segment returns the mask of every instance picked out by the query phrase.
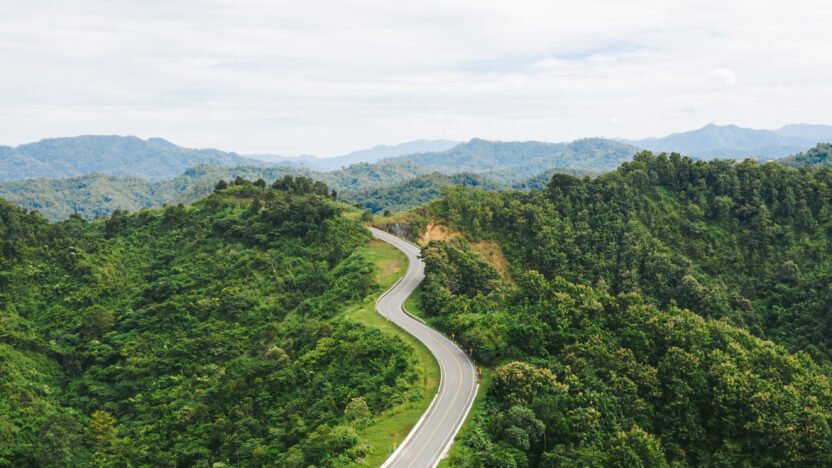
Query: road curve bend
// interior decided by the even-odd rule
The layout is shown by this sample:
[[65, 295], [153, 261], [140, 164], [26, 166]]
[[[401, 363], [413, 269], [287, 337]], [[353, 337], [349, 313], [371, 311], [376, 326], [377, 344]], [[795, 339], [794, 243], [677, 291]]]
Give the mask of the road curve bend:
[[441, 373], [439, 389], [431, 405], [397, 449], [381, 468], [434, 468], [448, 451], [455, 436], [467, 415], [474, 401], [478, 388], [476, 367], [468, 355], [452, 341], [404, 311], [404, 302], [424, 278], [424, 262], [419, 258], [420, 250], [416, 245], [376, 228], [369, 228], [375, 237], [394, 246], [405, 254], [409, 261], [407, 272], [399, 281], [377, 300], [375, 310], [424, 343], [438, 361]]

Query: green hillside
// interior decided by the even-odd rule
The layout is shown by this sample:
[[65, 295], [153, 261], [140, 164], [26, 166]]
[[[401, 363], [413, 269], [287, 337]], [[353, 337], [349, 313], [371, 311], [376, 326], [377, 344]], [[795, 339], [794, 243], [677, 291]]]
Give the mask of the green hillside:
[[326, 183], [338, 192], [346, 190], [366, 190], [392, 185], [425, 173], [423, 169], [407, 164], [357, 164], [341, 170], [330, 172], [318, 172], [292, 166], [245, 166], [225, 167], [203, 164], [188, 169], [174, 179], [152, 182], [135, 177], [117, 177], [96, 173], [64, 179], [34, 179], [0, 182], [0, 196], [26, 209], [35, 210], [52, 221], [63, 220], [76, 213], [87, 219], [109, 216], [115, 209], [134, 211], [144, 208], [160, 207], [164, 204], [190, 203], [211, 193], [218, 180], [241, 177], [253, 181], [261, 177], [269, 183], [285, 175], [306, 176]]
[[327, 186], [301, 178], [283, 180], [272, 189], [240, 180], [189, 207], [173, 206], [88, 222], [77, 216], [55, 224], [0, 200], [0, 436], [0, 466], [348, 466], [362, 461], [371, 447], [358, 434], [367, 434], [379, 416], [394, 406], [423, 399], [412, 347], [391, 335], [346, 318], [347, 310], [379, 292], [374, 281], [375, 269], [360, 251], [370, 237], [364, 226], [343, 214], [344, 205], [331, 200]]
[[794, 168], [807, 167], [832, 167], [832, 143], [821, 143], [804, 152], [789, 156], [776, 161], [785, 166]]
[[[181, 148], [159, 139], [142, 140], [132, 137], [98, 137], [91, 136], [49, 140], [14, 148], [0, 147], [0, 196], [30, 210], [35, 210], [52, 221], [62, 220], [76, 213], [87, 219], [107, 216], [116, 209], [134, 211], [144, 208], [160, 207], [164, 204], [189, 203], [210, 194], [217, 180], [241, 177], [253, 181], [261, 178], [269, 183], [285, 175], [303, 176], [324, 182], [347, 200], [380, 209], [403, 210], [437, 199], [441, 185], [455, 185], [457, 179], [466, 185], [482, 185], [494, 190], [513, 184], [522, 190], [537, 187], [552, 173], [591, 175], [597, 170], [610, 170], [632, 157], [636, 148], [609, 140], [587, 139], [565, 144], [533, 142], [492, 142], [477, 139], [442, 152], [427, 152], [387, 159], [374, 164], [360, 163], [329, 172], [316, 171], [297, 165], [268, 166], [244, 164], [249, 161], [234, 154], [208, 150], [192, 150]], [[458, 175], [465, 171], [475, 172], [479, 180], [472, 179], [472, 175]], [[436, 172], [443, 174], [433, 182], [428, 174]]]
[[546, 171], [546, 172], [512, 184], [512, 188], [517, 190], [528, 191], [534, 189], [541, 190], [545, 187], [555, 174], [567, 174], [578, 178], [589, 177], [596, 177], [602, 174], [601, 172], [589, 171], [577, 169], [554, 168]]
[[696, 162], [678, 155], [653, 155], [646, 151], [614, 172], [589, 180], [556, 174], [541, 193], [506, 192], [499, 194], [457, 188], [431, 207], [435, 214], [475, 239], [483, 237], [499, 241], [517, 268], [532, 268], [551, 278], [558, 276], [582, 285], [604, 284], [613, 294], [636, 292], [658, 307], [678, 305], [706, 317], [729, 320], [764, 338], [772, 339], [795, 350], [805, 349], [817, 358], [832, 359], [832, 333], [826, 333], [827, 286], [832, 278], [832, 248], [829, 237], [832, 221], [832, 169], [802, 172], [771, 163], [760, 165], [750, 160], [737, 164], [726, 161]]
[[517, 274], [513, 284], [500, 279], [498, 272], [467, 250], [464, 244], [433, 241], [423, 252], [426, 263], [426, 283], [420, 298], [429, 323], [455, 335], [463, 348], [471, 348], [479, 362], [495, 367], [471, 422], [457, 443], [449, 465], [469, 467], [580, 466], [828, 466], [832, 461], [832, 385], [827, 372], [804, 354], [789, 354], [784, 348], [759, 339], [734, 326], [673, 307], [660, 310], [633, 294], [613, 296], [589, 287], [575, 285], [557, 276], [550, 280], [532, 270]]
[[[432, 173], [412, 178], [403, 182], [375, 189], [356, 192], [352, 191], [345, 191], [340, 193], [341, 198], [353, 204], [368, 209], [374, 213], [388, 211], [392, 213], [408, 210], [428, 203], [442, 197], [443, 189], [459, 186], [475, 188], [481, 190], [500, 192], [510, 187], [490, 180], [485, 174], [463, 173], [448, 175], [438, 172]], [[575, 169], [555, 168], [533, 177], [513, 184], [511, 188], [526, 191], [533, 189], [542, 190], [554, 174], [570, 174], [578, 177], [599, 175], [600, 173]]]
[[453, 336], [484, 365], [494, 367], [487, 390], [451, 459], [453, 466], [826, 466], [832, 463], [832, 384], [830, 380], [832, 341], [828, 318], [832, 277], [832, 170], [798, 171], [772, 163], [697, 162], [678, 156], [643, 152], [614, 172], [590, 180], [555, 174], [544, 191], [495, 193], [459, 187], [414, 214], [414, 227], [429, 219], [462, 232], [471, 244], [485, 239], [500, 246], [509, 267], [503, 275], [460, 238], [429, 243], [423, 252], [427, 276], [419, 301], [429, 323]]
[[[286, 175], [304, 176], [325, 182], [339, 194], [341, 199], [364, 206], [374, 211], [402, 211], [427, 203], [440, 197], [442, 186], [464, 185], [497, 191], [505, 189], [504, 185], [494, 182], [482, 175], [467, 173], [448, 175], [437, 172], [427, 174], [426, 170], [411, 164], [397, 163], [358, 164], [333, 172], [319, 172], [292, 166], [251, 166], [219, 167], [205, 164], [190, 168], [174, 179], [152, 182], [132, 176], [118, 177], [97, 173], [63, 179], [31, 179], [0, 182], [0, 196], [26, 209], [37, 210], [40, 214], [53, 221], [63, 220], [76, 213], [86, 219], [109, 216], [116, 209], [130, 211], [159, 207], [165, 204], [190, 203], [210, 194], [217, 180], [243, 178], [253, 181], [261, 178], [269, 183]], [[513, 187], [522, 190], [543, 187], [554, 173], [564, 173], [579, 176], [598, 174], [584, 170], [556, 168], [534, 177], [515, 183]]]
[[396, 184], [372, 190], [356, 192], [349, 191], [341, 193], [341, 197], [349, 202], [368, 209], [373, 212], [388, 211], [393, 212], [404, 211], [427, 203], [441, 197], [443, 187], [450, 187], [458, 185], [493, 191], [502, 191], [506, 186], [495, 183], [475, 174], [465, 173], [450, 175], [435, 172], [430, 174], [424, 175]]

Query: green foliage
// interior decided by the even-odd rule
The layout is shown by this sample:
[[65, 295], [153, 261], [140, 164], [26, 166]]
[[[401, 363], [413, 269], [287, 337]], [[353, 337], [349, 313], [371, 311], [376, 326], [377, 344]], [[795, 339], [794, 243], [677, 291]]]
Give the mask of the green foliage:
[[475, 174], [463, 173], [452, 175], [447, 175], [437, 172], [416, 177], [400, 183], [371, 190], [356, 192], [348, 191], [341, 194], [344, 200], [377, 213], [383, 210], [395, 212], [407, 210], [427, 203], [441, 197], [443, 187], [461, 185], [468, 187], [473, 187], [483, 190], [500, 191], [506, 188], [500, 184], [495, 183]]
[[[534, 270], [519, 274], [515, 285], [503, 282], [474, 294], [462, 288], [452, 293], [444, 271], [462, 271], [472, 266], [464, 251], [446, 243], [433, 243], [425, 249], [426, 283], [421, 303], [433, 324], [456, 336], [462, 347], [472, 347], [478, 361], [498, 366], [484, 403], [475, 409], [474, 428], [461, 442], [464, 446], [452, 463], [463, 466], [768, 466], [824, 466], [832, 462], [832, 381], [806, 354], [793, 355], [770, 342], [763, 341], [727, 323], [706, 319], [674, 307], [661, 311], [632, 294], [613, 297], [584, 286], [577, 286], [559, 278], [548, 280]], [[489, 265], [480, 263], [481, 275], [494, 276]], [[441, 254], [457, 249], [455, 256]]]
[[[88, 219], [108, 216], [116, 209], [131, 211], [161, 206], [165, 204], [190, 203], [212, 193], [218, 180], [233, 180], [238, 177], [253, 181], [261, 178], [266, 184], [288, 175], [308, 177], [326, 184], [337, 192], [345, 193], [344, 199], [366, 206], [375, 212], [386, 208], [394, 211], [408, 209], [440, 197], [441, 186], [459, 184], [500, 191], [508, 184], [517, 183], [519, 189], [535, 188], [541, 177], [524, 180], [547, 171], [587, 175], [589, 170], [609, 170], [631, 157], [637, 149], [611, 140], [589, 139], [566, 144], [472, 141], [444, 152], [415, 154], [386, 160], [373, 164], [359, 163], [338, 170], [323, 172], [296, 166], [231, 165], [254, 163], [235, 154], [209, 150], [188, 150], [157, 139], [145, 141], [130, 137], [79, 137], [75, 138], [49, 140], [9, 150], [9, 158], [0, 155], [0, 196], [31, 210], [37, 210], [51, 220], [63, 220], [75, 212]], [[33, 161], [31, 168], [18, 172], [17, 157]], [[51, 177], [25, 180], [15, 180], [29, 177]], [[430, 174], [437, 170], [451, 175]], [[467, 170], [478, 174], [456, 174]], [[9, 167], [4, 172], [4, 161]]]
[[191, 207], [179, 205], [129, 214], [119, 211], [111, 218], [88, 222], [76, 216], [56, 225], [0, 200], [0, 418], [0, 466], [154, 466], [267, 465], [290, 466], [342, 466], [359, 463], [367, 450], [354, 431], [372, 423], [375, 416], [406, 400], [418, 383], [411, 349], [399, 339], [337, 316], [372, 292], [375, 271], [357, 251], [371, 236], [357, 221], [340, 216], [342, 205], [332, 200], [327, 186], [302, 177], [281, 179], [273, 190], [239, 177]]
[[[485, 401], [474, 410], [474, 420], [452, 462], [459, 466], [821, 466], [832, 464], [832, 382], [829, 377], [831, 340], [826, 332], [829, 302], [832, 170], [795, 171], [773, 163], [694, 162], [678, 155], [654, 155], [644, 152], [615, 172], [590, 179], [555, 174], [543, 191], [493, 193], [458, 187], [427, 208], [433, 217], [443, 218], [470, 240], [498, 240], [510, 264], [512, 281], [500, 280], [494, 267], [474, 257], [463, 241], [433, 242], [423, 250], [426, 279], [420, 301], [427, 320], [472, 350], [478, 362], [497, 367]], [[489, 280], [466, 285], [479, 277]]]
[[240, 178], [251, 181], [262, 179], [264, 183], [279, 180], [287, 175], [308, 178], [327, 184], [338, 192], [369, 190], [398, 183], [428, 172], [412, 165], [398, 163], [394, 164], [357, 164], [334, 172], [319, 172], [291, 166], [276, 166], [272, 167], [250, 166], [221, 167], [204, 164], [194, 166], [172, 179], [152, 182], [133, 176], [117, 177], [96, 173], [64, 179], [31, 179], [0, 182], [0, 195], [24, 208], [37, 211], [51, 220], [63, 220], [76, 213], [87, 219], [109, 216], [116, 209], [131, 212], [146, 208], [160, 207], [164, 204], [190, 203], [207, 196], [217, 188], [218, 181], [227, 185], [225, 181]]
[[646, 151], [616, 171], [593, 179], [579, 179], [566, 175], [554, 175], [545, 190], [526, 194], [517, 192], [491, 193], [458, 188], [430, 207], [434, 214], [445, 219], [472, 239], [489, 238], [499, 241], [515, 270], [535, 269], [549, 279], [559, 276], [578, 284], [602, 286], [614, 294], [635, 292], [662, 309], [678, 304], [705, 317], [726, 319], [758, 335], [827, 362], [832, 356], [832, 333], [827, 333], [827, 309], [832, 298], [828, 286], [832, 280], [832, 245], [828, 242], [832, 227], [832, 172], [828, 169], [801, 172], [770, 163], [761, 165], [749, 160], [736, 164], [729, 161], [695, 162], [677, 155], [653, 155]]
[[540, 190], [544, 189], [555, 174], [567, 174], [578, 178], [589, 177], [597, 177], [603, 173], [600, 172], [577, 169], [554, 168], [525, 180], [520, 181], [512, 184], [511, 188], [523, 191], [527, 191], [535, 189]]
[[777, 162], [785, 166], [795, 168], [808, 167], [832, 167], [832, 143], [819, 143], [818, 145], [804, 152], [790, 156], [777, 160]]

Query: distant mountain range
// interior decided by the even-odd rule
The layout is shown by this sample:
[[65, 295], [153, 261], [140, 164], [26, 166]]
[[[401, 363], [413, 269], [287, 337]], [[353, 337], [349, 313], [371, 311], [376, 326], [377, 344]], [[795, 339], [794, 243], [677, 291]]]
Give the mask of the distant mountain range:
[[0, 146], [0, 181], [34, 178], [63, 178], [98, 172], [114, 176], [136, 176], [152, 181], [172, 179], [193, 165], [205, 163], [221, 166], [231, 166], [243, 164], [262, 164], [262, 162], [235, 154], [211, 149], [202, 150], [182, 148], [160, 138], [142, 139], [130, 136], [87, 136], [48, 139], [15, 147]]
[[775, 130], [758, 130], [729, 125], [721, 126], [710, 124], [697, 130], [673, 134], [663, 137], [638, 140], [620, 140], [640, 148], [662, 152], [677, 152], [695, 159], [742, 159], [746, 158], [763, 159], [775, 159], [807, 150], [820, 142], [832, 142], [832, 126], [824, 125], [800, 124], [787, 125]]
[[577, 169], [588, 171], [607, 171], [615, 169], [623, 162], [630, 160], [639, 148], [613, 140], [597, 138], [579, 140], [569, 143], [549, 143], [533, 141], [525, 142], [506, 142], [475, 139], [442, 152], [422, 153], [401, 156], [385, 160], [392, 162], [409, 162], [425, 169], [447, 173], [468, 172], [477, 173], [489, 179], [507, 184], [511, 184], [554, 168]]
[[422, 139], [395, 145], [378, 145], [372, 148], [356, 151], [345, 155], [328, 158], [321, 158], [309, 155], [290, 157], [265, 154], [250, 155], [249, 157], [279, 164], [286, 164], [299, 166], [314, 170], [323, 171], [337, 170], [350, 165], [363, 162], [374, 163], [382, 159], [417, 153], [445, 151], [461, 143], [449, 140], [426, 140]]
[[261, 178], [269, 182], [285, 175], [304, 176], [325, 182], [329, 187], [339, 192], [351, 191], [355, 193], [393, 185], [426, 174], [426, 170], [408, 163], [374, 164], [355, 164], [339, 171], [322, 172], [291, 166], [261, 166], [253, 165], [224, 167], [202, 164], [190, 168], [174, 178], [160, 181], [151, 181], [133, 176], [118, 177], [97, 173], [93, 173], [75, 177], [54, 179], [42, 178], [0, 182], [0, 196], [24, 208], [38, 211], [44, 216], [52, 220], [65, 219], [75, 212], [88, 219], [98, 216], [108, 216], [115, 208], [132, 211], [160, 206], [164, 203], [189, 203], [210, 194], [218, 180], [231, 180], [240, 177], [250, 180]]
[[[325, 182], [349, 200], [374, 209], [402, 209], [416, 206], [436, 197], [442, 186], [460, 184], [492, 190], [543, 188], [554, 173], [569, 173], [578, 177], [593, 176], [616, 168], [643, 148], [659, 151], [675, 151], [696, 158], [707, 159], [711, 157], [773, 159], [786, 166], [831, 166], [832, 145], [808, 142], [832, 139], [832, 126], [799, 124], [786, 126], [776, 130], [756, 130], [737, 127], [709, 125], [699, 130], [656, 138], [627, 142], [598, 138], [577, 140], [571, 143], [505, 142], [476, 139], [460, 144], [445, 140], [423, 140], [392, 146], [380, 146], [331, 159], [308, 157], [285, 159], [276, 166], [249, 156], [209, 149], [198, 150], [179, 147], [162, 139], [113, 136], [89, 136], [50, 139], [16, 147], [0, 147], [0, 196], [28, 209], [36, 209], [51, 220], [64, 219], [74, 212], [89, 218], [108, 215], [117, 208], [133, 211], [166, 203], [190, 202], [211, 192], [216, 180], [240, 177], [270, 181], [286, 174], [301, 175]], [[336, 166], [345, 168], [331, 170], [313, 169]], [[794, 155], [780, 159], [784, 153]]]

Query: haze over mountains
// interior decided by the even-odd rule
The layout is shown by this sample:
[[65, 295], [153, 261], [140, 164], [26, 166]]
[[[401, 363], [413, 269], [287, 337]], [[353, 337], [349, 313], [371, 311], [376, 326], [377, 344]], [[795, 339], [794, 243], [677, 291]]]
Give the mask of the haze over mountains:
[[790, 124], [775, 130], [763, 130], [744, 128], [733, 125], [721, 126], [710, 124], [697, 130], [672, 134], [664, 137], [638, 140], [621, 140], [640, 148], [661, 152], [677, 152], [695, 159], [742, 159], [746, 158], [765, 159], [775, 159], [807, 150], [820, 142], [832, 142], [832, 125]]
[[425, 203], [437, 197], [443, 185], [476, 185], [489, 190], [543, 188], [554, 173], [592, 176], [615, 169], [642, 149], [683, 153], [695, 159], [730, 158], [778, 159], [784, 155], [794, 155], [777, 162], [790, 166], [829, 166], [829, 145], [816, 145], [823, 141], [832, 141], [832, 126], [797, 124], [774, 130], [757, 130], [738, 127], [709, 125], [694, 131], [628, 142], [599, 138], [580, 139], [569, 143], [525, 142], [506, 142], [475, 139], [462, 143], [446, 140], [421, 140], [390, 146], [382, 145], [333, 158], [306, 156], [288, 158], [266, 155], [250, 156], [210, 149], [187, 149], [158, 138], [143, 139], [118, 136], [88, 136], [48, 139], [14, 148], [0, 146], [0, 196], [28, 209], [37, 210], [52, 220], [63, 219], [76, 212], [88, 218], [109, 215], [115, 208], [131, 210], [160, 206], [164, 203], [190, 202], [210, 193], [216, 180], [237, 178], [273, 180], [284, 175], [305, 176], [325, 182], [345, 199], [376, 211], [405, 209]]
[[639, 149], [630, 145], [607, 139], [595, 138], [577, 140], [571, 143], [519, 142], [504, 142], [475, 139], [442, 152], [414, 154], [393, 158], [392, 161], [406, 161], [427, 169], [447, 173], [467, 171], [481, 174], [490, 179], [504, 183], [513, 183], [557, 167], [561, 168], [600, 171], [612, 170], [623, 162], [629, 160]]
[[263, 162], [231, 153], [210, 149], [190, 149], [177, 146], [161, 138], [152, 138], [145, 140], [131, 136], [108, 136], [86, 135], [77, 137], [44, 139], [38, 142], [12, 147], [0, 146], [0, 181], [33, 178], [57, 178], [77, 176], [94, 172], [99, 172], [114, 176], [136, 176], [152, 181], [169, 179], [181, 173], [186, 169], [197, 164], [208, 163], [220, 166], [231, 166], [243, 164], [261, 164]]
[[403, 155], [426, 152], [439, 152], [447, 150], [461, 143], [450, 140], [427, 140], [421, 139], [394, 145], [378, 145], [371, 148], [355, 151], [344, 155], [328, 158], [324, 158], [308, 155], [290, 157], [266, 154], [251, 155], [250, 157], [280, 164], [287, 164], [296, 165], [319, 171], [333, 171], [354, 164], [363, 162], [374, 163], [382, 159], [395, 157]]

